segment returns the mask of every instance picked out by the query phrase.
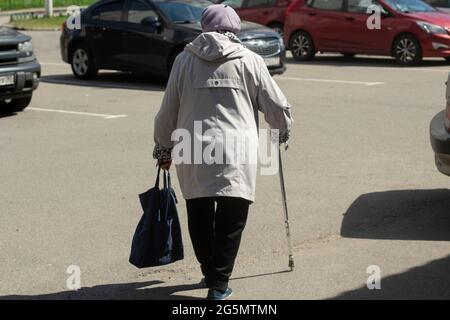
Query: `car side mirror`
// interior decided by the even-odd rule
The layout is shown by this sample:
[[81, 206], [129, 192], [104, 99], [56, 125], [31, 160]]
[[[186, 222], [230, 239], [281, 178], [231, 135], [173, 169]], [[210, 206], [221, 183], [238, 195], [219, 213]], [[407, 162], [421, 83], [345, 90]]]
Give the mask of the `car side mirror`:
[[162, 24], [158, 17], [156, 16], [149, 16], [147, 17], [146, 17], [141, 20], [141, 25], [146, 26], [152, 27], [159, 31], [162, 25]]

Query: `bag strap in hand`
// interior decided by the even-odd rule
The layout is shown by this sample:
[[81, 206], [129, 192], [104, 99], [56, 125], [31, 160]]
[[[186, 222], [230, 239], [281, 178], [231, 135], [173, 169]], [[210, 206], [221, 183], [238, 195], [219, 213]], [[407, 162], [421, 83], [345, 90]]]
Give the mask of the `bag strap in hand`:
[[170, 172], [168, 170], [164, 170], [163, 177], [164, 189], [171, 189], [171, 181]]
[[159, 188], [160, 174], [161, 168], [162, 167], [158, 166], [157, 177], [156, 176], [155, 188]]
[[[163, 183], [164, 189], [171, 189], [171, 181], [170, 172], [167, 170], [163, 170]], [[155, 184], [155, 188], [158, 187], [159, 189], [160, 176], [161, 168], [162, 167], [158, 166], [158, 170]]]

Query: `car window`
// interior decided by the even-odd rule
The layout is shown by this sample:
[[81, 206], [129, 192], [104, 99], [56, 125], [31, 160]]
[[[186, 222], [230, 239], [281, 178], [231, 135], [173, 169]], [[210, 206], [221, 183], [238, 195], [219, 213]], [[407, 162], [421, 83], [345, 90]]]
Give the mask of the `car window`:
[[429, 4], [434, 7], [442, 7], [442, 4], [446, 3], [448, 1], [442, 0], [425, 0], [423, 1]]
[[168, 18], [171, 22], [178, 23], [183, 23], [190, 22], [195, 23], [200, 21], [203, 10], [208, 6], [211, 5], [211, 2], [207, 1], [192, 0], [188, 2], [178, 1], [162, 1], [158, 0], [153, 2], [162, 12], [164, 16]]
[[426, 0], [425, 2], [433, 6], [434, 7], [442, 7], [446, 8], [450, 7], [450, 1], [448, 0]]
[[220, 3], [225, 4], [226, 4], [232, 7], [233, 8], [241, 8], [243, 6], [243, 2], [245, 2], [242, 0], [226, 0]]
[[435, 9], [426, 3], [422, 1], [418, 0], [385, 0], [386, 3], [395, 10], [399, 12], [405, 13], [426, 12], [432, 12], [436, 11]]
[[94, 9], [92, 13], [92, 18], [95, 19], [107, 21], [121, 21], [121, 18], [122, 10], [124, 2], [122, 1], [116, 1], [112, 2], [109, 2]]
[[334, 10], [337, 11], [342, 9], [343, 4], [343, 0], [314, 0], [312, 4], [312, 7], [318, 9], [330, 10]]
[[140, 24], [143, 19], [149, 17], [157, 17], [157, 16], [156, 12], [149, 7], [149, 6], [144, 3], [140, 1], [132, 0], [129, 5], [127, 12], [127, 21], [131, 23], [133, 23]]
[[377, 1], [373, 0], [348, 0], [348, 5], [347, 10], [348, 12], [357, 13], [367, 13], [367, 8], [373, 5], [377, 5], [378, 4]]

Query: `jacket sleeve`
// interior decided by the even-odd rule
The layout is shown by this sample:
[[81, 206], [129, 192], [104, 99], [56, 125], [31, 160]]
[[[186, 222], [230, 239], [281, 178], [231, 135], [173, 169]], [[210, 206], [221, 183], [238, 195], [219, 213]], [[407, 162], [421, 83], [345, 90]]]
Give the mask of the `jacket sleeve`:
[[281, 90], [270, 74], [262, 58], [259, 60], [260, 64], [259, 71], [260, 69], [259, 83], [257, 90], [257, 97], [256, 102], [258, 106], [258, 110], [262, 112], [267, 123], [270, 125], [271, 129], [279, 129], [279, 142], [284, 143], [288, 141], [293, 120], [291, 116], [291, 107]]
[[176, 129], [177, 125], [178, 112], [180, 105], [179, 76], [180, 78], [180, 55], [175, 60], [168, 80], [163, 100], [159, 111], [154, 120], [154, 138], [155, 146], [153, 152], [153, 158], [164, 161], [171, 160], [171, 153], [174, 143], [171, 139], [172, 132]]

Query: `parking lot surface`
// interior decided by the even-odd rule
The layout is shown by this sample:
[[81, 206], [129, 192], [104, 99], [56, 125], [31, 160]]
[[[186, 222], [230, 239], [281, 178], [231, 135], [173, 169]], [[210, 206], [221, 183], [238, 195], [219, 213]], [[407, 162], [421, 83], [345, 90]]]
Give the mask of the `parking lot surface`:
[[[295, 122], [290, 147], [283, 157], [296, 267], [293, 272], [287, 272], [287, 249], [278, 176], [258, 176], [256, 202], [251, 206], [249, 219], [230, 286], [235, 290], [234, 299], [271, 299], [450, 298], [450, 203], [449, 178], [437, 172], [429, 142], [429, 123], [433, 115], [445, 107], [445, 83], [450, 67], [444, 60], [426, 60], [421, 66], [409, 68], [398, 67], [391, 58], [358, 57], [349, 61], [337, 55], [319, 55], [313, 62], [299, 63], [288, 57], [287, 73], [274, 77], [292, 105]], [[59, 57], [58, 32], [29, 32], [33, 37], [36, 52], [43, 69], [41, 83], [29, 108], [19, 114], [0, 114], [0, 299], [20, 298], [153, 299], [203, 298], [207, 291], [198, 286], [201, 276], [188, 236], [184, 201], [178, 204], [186, 251], [184, 260], [168, 266], [138, 270], [128, 263], [132, 235], [142, 212], [136, 196], [153, 185], [156, 170], [152, 154], [153, 120], [164, 94], [164, 80], [145, 75], [137, 75], [115, 72], [102, 72], [96, 80], [87, 82], [74, 79], [68, 66]], [[82, 288], [75, 292], [67, 288], [67, 268], [72, 265], [80, 266]], [[381, 273], [381, 290], [368, 290], [368, 266], [378, 266]], [[182, 198], [175, 178], [175, 192]]]

